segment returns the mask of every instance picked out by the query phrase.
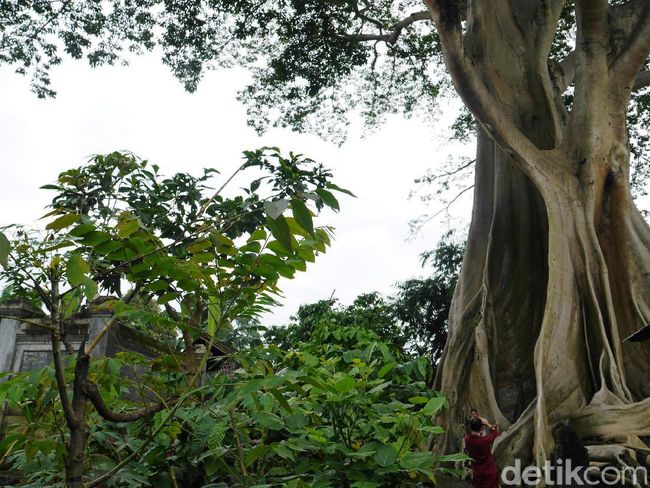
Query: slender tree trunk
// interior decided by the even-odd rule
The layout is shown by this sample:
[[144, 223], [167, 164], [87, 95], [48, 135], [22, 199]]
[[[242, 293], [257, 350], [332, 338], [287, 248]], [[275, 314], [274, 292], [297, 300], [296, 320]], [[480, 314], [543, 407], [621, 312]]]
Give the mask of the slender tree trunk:
[[75, 421], [69, 426], [70, 432], [69, 442], [67, 447], [68, 457], [66, 476], [66, 483], [69, 488], [83, 488], [85, 485], [83, 478], [85, 471], [86, 442], [88, 434], [86, 420], [86, 411], [88, 400], [84, 390], [85, 382], [87, 381], [89, 366], [89, 357], [84, 353], [85, 343], [83, 341], [76, 359], [75, 374], [73, 388], [72, 406], [75, 416]]

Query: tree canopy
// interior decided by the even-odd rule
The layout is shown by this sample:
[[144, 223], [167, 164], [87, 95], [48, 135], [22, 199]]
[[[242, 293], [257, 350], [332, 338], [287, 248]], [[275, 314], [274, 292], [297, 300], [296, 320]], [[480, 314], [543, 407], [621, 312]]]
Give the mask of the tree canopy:
[[[386, 114], [397, 113], [435, 118], [439, 97], [453, 94], [451, 79], [444, 67], [440, 40], [430, 13], [419, 0], [383, 0], [375, 3], [362, 0], [247, 0], [167, 2], [160, 0], [135, 0], [103, 3], [92, 0], [57, 1], [37, 0], [33, 2], [0, 2], [0, 63], [14, 66], [16, 72], [29, 77], [32, 90], [40, 97], [55, 96], [57, 87], [50, 77], [51, 68], [63, 62], [65, 58], [84, 59], [92, 66], [126, 63], [135, 55], [154, 50], [188, 91], [195, 91], [207, 70], [220, 67], [244, 66], [251, 71], [252, 79], [238, 94], [248, 109], [248, 122], [260, 133], [271, 125], [312, 132], [342, 143], [351, 113], [360, 114], [371, 128], [382, 122]], [[567, 107], [571, 107], [576, 23], [573, 1], [556, 2], [562, 9], [547, 62]], [[637, 82], [627, 118], [632, 136], [632, 186], [641, 193], [650, 170], [645, 154], [649, 141], [646, 129], [650, 120], [650, 96], [643, 89], [650, 81], [650, 72], [642, 72]], [[613, 30], [624, 31], [641, 2], [610, 2]], [[475, 127], [469, 112], [462, 111], [454, 125], [457, 135], [464, 135]], [[535, 7], [518, 7], [517, 19], [523, 29], [534, 15]], [[440, 2], [453, 14], [465, 18], [465, 2]]]

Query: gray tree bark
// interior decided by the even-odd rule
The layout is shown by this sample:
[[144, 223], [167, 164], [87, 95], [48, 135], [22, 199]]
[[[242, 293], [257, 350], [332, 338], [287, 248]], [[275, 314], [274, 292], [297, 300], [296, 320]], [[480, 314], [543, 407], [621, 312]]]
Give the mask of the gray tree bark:
[[[460, 447], [462, 426], [472, 406], [506, 429], [495, 448], [499, 462], [509, 464], [516, 458], [540, 464], [550, 458], [553, 447], [552, 428], [570, 418], [582, 436], [648, 451], [639, 437], [650, 435], [649, 383], [650, 347], [642, 344], [621, 344], [621, 339], [650, 321], [650, 228], [632, 202], [629, 184], [629, 155], [626, 121], [627, 104], [640, 67], [650, 51], [650, 7], [642, 2], [627, 2], [624, 16], [605, 1], [576, 1], [578, 29], [574, 58], [575, 98], [569, 113], [560, 100], [561, 89], [549, 70], [548, 57], [563, 1], [521, 2], [502, 0], [468, 2], [464, 27], [447, 2], [431, 0], [427, 2], [439, 33], [447, 66], [457, 90], [479, 123], [474, 209], [462, 273], [457, 286], [450, 316], [449, 337], [436, 378], [436, 387], [448, 396], [450, 407], [441, 420], [447, 431], [434, 446], [437, 451], [457, 451]], [[613, 44], [615, 30], [619, 40], [621, 28], [625, 41]]]

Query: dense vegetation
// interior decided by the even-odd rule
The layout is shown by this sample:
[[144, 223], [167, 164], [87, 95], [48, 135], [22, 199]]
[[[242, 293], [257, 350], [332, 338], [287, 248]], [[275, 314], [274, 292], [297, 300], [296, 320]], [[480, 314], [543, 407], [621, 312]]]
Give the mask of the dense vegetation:
[[[215, 170], [205, 170], [199, 178], [184, 173], [164, 178], [157, 167], [128, 154], [116, 153], [94, 157], [87, 165], [62, 173], [55, 184], [43, 187], [55, 193], [44, 234], [15, 225], [1, 232], [2, 278], [8, 285], [2, 299], [23, 297], [43, 310], [44, 318], [27, 320], [31, 325], [50, 329], [54, 366], [4, 378], [0, 386], [0, 401], [21, 418], [0, 442], [1, 464], [22, 473], [25, 486], [182, 486], [348, 486], [352, 487], [417, 486], [435, 479], [436, 471], [454, 472], [444, 465], [464, 457], [456, 455], [434, 458], [428, 449], [432, 437], [443, 431], [431, 422], [447, 401], [431, 389], [433, 365], [445, 336], [444, 322], [458, 265], [459, 246], [447, 242], [436, 251], [437, 260], [448, 265], [431, 279], [401, 283], [396, 296], [385, 300], [376, 294], [363, 295], [348, 307], [336, 307], [332, 300], [301, 307], [296, 323], [260, 334], [255, 318], [275, 303], [280, 276], [290, 278], [326, 250], [332, 229], [314, 227], [315, 212], [326, 206], [338, 210], [339, 204], [333, 192], [351, 193], [332, 184], [329, 171], [300, 155], [283, 156], [275, 149], [247, 152], [238, 173], [255, 168], [256, 176], [239, 196], [223, 197], [224, 184], [215, 192], [209, 189]], [[172, 348], [153, 361], [130, 351], [108, 359], [91, 355], [99, 337], [87, 337], [75, 348], [69, 336], [73, 320], [98, 307], [113, 314], [99, 335], [106, 334], [117, 320], [130, 325]], [[215, 358], [213, 344], [224, 338], [239, 348], [235, 353]], [[439, 293], [421, 293], [426, 287]]]

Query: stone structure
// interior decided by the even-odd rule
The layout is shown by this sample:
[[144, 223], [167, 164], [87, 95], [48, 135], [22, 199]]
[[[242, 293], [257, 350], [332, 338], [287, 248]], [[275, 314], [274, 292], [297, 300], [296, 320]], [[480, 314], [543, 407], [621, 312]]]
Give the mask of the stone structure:
[[[43, 317], [43, 313], [28, 302], [20, 300], [0, 304], [0, 372], [23, 372], [48, 365], [52, 362], [50, 333], [48, 328], [39, 326], [39, 324], [49, 325]], [[146, 335], [120, 323], [113, 325], [110, 332], [103, 337], [93, 352], [95, 357], [112, 356], [121, 351], [137, 352], [150, 359], [173, 351]], [[105, 309], [98, 308], [72, 320], [68, 327], [67, 340], [74, 349], [78, 349], [85, 335], [90, 342], [104, 327], [110, 316], [110, 312]]]

